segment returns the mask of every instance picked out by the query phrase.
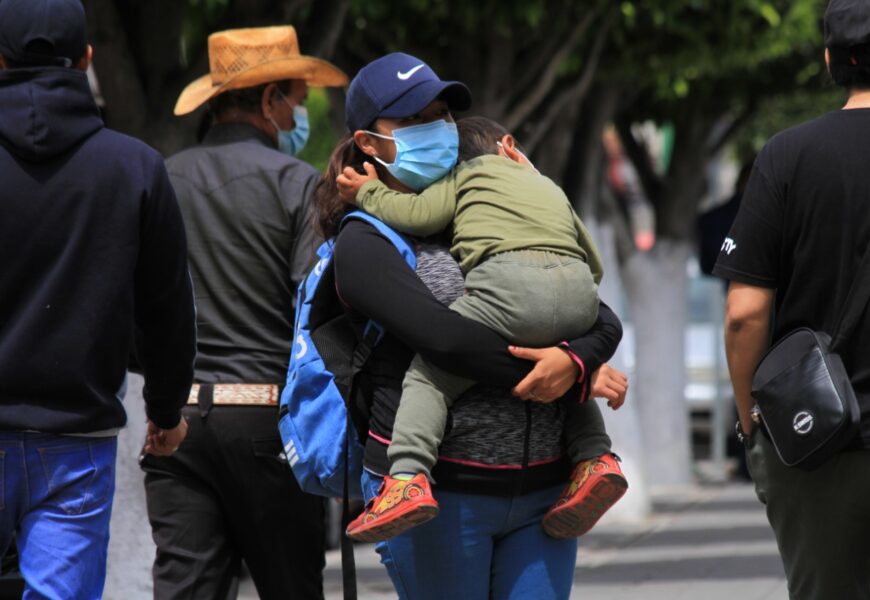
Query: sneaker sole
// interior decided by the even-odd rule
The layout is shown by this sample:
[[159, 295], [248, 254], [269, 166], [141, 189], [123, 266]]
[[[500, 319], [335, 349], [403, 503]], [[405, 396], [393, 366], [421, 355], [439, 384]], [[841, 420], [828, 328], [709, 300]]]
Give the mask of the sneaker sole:
[[385, 522], [374, 522], [368, 526], [361, 526], [356, 532], [346, 534], [351, 540], [361, 542], [376, 542], [386, 540], [396, 536], [413, 527], [435, 518], [439, 512], [439, 507], [435, 505], [421, 505], [406, 514], [398, 515]]
[[624, 495], [628, 486], [625, 478], [615, 474], [606, 474], [591, 488], [585, 498], [574, 504], [569, 504], [558, 508], [545, 515], [542, 525], [546, 533], [553, 538], [564, 539], [581, 536], [586, 533], [594, 526], [604, 513], [608, 510]]

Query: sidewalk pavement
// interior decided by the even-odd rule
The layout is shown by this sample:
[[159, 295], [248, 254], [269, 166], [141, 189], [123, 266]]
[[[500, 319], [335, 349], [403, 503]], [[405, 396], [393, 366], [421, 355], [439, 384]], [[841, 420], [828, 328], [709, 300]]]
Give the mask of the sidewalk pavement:
[[[654, 493], [654, 513], [640, 524], [602, 523], [581, 539], [571, 598], [579, 600], [715, 600], [786, 600], [788, 596], [784, 573], [763, 507], [756, 498], [750, 484], [697, 485]], [[359, 544], [356, 548], [357, 574], [360, 600], [393, 600], [396, 596], [372, 546]], [[327, 600], [341, 600], [340, 552], [331, 550], [327, 556], [325, 587]]]

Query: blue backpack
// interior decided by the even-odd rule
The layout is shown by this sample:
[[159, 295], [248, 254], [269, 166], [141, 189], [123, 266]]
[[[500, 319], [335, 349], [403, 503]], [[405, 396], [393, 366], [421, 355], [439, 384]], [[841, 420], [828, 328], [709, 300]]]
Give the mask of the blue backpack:
[[[383, 329], [372, 321], [366, 322], [361, 340], [346, 315], [337, 294], [333, 262], [335, 239], [329, 239], [317, 249], [318, 261], [299, 286], [296, 308], [293, 346], [290, 358], [286, 383], [279, 403], [279, 429], [288, 463], [303, 491], [321, 496], [362, 498], [361, 481], [363, 448], [348, 409], [355, 377], [368, 360], [371, 351], [383, 335]], [[369, 223], [394, 245], [411, 268], [416, 268], [416, 257], [410, 242], [378, 219], [361, 211], [353, 211], [342, 220], [342, 226], [349, 219], [358, 219]]]

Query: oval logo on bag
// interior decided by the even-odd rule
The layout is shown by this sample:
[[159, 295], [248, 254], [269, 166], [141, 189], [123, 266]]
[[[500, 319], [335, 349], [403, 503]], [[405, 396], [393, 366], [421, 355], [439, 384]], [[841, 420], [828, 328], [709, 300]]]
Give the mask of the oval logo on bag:
[[815, 423], [815, 418], [809, 411], [800, 411], [795, 416], [793, 420], [793, 430], [799, 435], [808, 435], [812, 430]]

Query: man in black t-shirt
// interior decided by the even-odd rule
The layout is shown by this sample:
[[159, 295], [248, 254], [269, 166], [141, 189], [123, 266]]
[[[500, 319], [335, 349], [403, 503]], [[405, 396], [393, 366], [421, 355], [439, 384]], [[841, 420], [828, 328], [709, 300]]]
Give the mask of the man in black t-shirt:
[[[870, 450], [870, 415], [863, 414], [859, 449], [839, 453], [813, 472], [783, 466], [765, 435], [758, 435], [750, 414], [754, 402], [750, 393], [753, 372], [767, 348], [790, 331], [801, 326], [831, 333], [870, 238], [870, 47], [870, 1], [832, 0], [825, 14], [825, 58], [834, 81], [849, 91], [844, 108], [778, 134], [764, 147], [755, 164], [735, 222], [723, 244], [713, 274], [730, 280], [726, 312], [726, 350], [742, 430], [745, 434], [750, 465], [759, 498], [765, 503], [788, 577], [791, 599], [870, 598]], [[841, 353], [862, 406], [870, 397], [870, 319], [864, 318]]]

